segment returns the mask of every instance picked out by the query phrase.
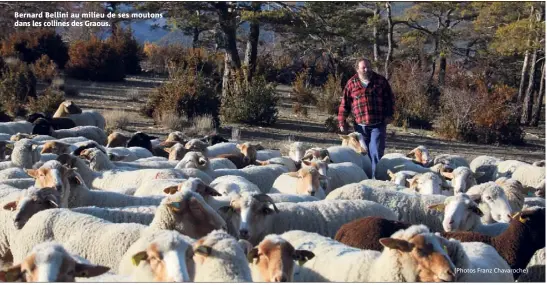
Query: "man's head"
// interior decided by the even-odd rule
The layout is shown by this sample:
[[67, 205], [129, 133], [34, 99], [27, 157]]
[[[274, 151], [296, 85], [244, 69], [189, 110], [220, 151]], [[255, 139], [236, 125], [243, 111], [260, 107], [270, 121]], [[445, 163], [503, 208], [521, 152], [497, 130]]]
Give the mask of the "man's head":
[[356, 60], [355, 64], [355, 68], [360, 78], [365, 79], [370, 79], [372, 75], [372, 65], [371, 61], [366, 58], [360, 58]]

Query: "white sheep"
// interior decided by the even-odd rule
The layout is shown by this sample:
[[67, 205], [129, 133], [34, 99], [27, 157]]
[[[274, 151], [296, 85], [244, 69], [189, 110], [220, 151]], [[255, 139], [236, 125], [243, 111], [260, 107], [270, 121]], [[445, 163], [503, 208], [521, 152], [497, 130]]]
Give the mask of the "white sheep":
[[520, 182], [524, 187], [527, 192], [531, 192], [533, 193], [537, 190], [537, 186], [541, 184], [542, 182], [545, 183], [546, 169], [545, 167], [541, 167], [525, 164], [517, 166], [510, 177]]
[[280, 157], [276, 157], [263, 161], [259, 162], [263, 165], [276, 164], [281, 165], [285, 167], [290, 171], [288, 172], [294, 172], [298, 170], [296, 164], [296, 163], [293, 159], [289, 157], [282, 156]]
[[164, 189], [173, 186], [177, 186], [183, 182], [187, 179], [156, 179], [154, 180], [149, 180], [142, 183], [134, 192], [130, 193], [132, 195], [142, 197], [142, 196], [165, 195]]
[[141, 158], [146, 158], [154, 156], [150, 151], [145, 148], [141, 147], [118, 147], [108, 148], [107, 146], [106, 150], [108, 155], [114, 155], [119, 157], [123, 157], [122, 161], [135, 161]]
[[[0, 123], [0, 133], [11, 135], [13, 135], [19, 133], [25, 133], [29, 134], [31, 133], [33, 128], [33, 124], [29, 122], [25, 121], [15, 121], [11, 122], [6, 122]], [[3, 140], [10, 140], [9, 136], [8, 138]]]
[[530, 164], [521, 161], [515, 160], [507, 160], [499, 162], [496, 166], [496, 170], [494, 174], [493, 180], [494, 180], [501, 177], [508, 177], [510, 178], [515, 170], [520, 166], [524, 165], [528, 165]]
[[255, 193], [260, 193], [260, 189], [254, 184], [248, 180], [243, 177], [239, 176], [231, 175], [224, 175], [226, 176], [221, 176], [213, 180], [209, 185], [211, 187], [215, 189], [219, 193], [224, 196], [227, 196], [232, 193], [250, 192]]
[[483, 175], [476, 177], [478, 184], [496, 180], [495, 179], [496, 171], [498, 162], [499, 163], [504, 160], [490, 156], [482, 155], [478, 156], [472, 160], [469, 167], [475, 173], [483, 173]]
[[104, 130], [106, 123], [104, 118], [98, 111], [92, 110], [86, 110], [82, 111], [78, 106], [71, 101], [66, 101], [61, 103], [56, 111], [52, 117], [54, 118], [67, 117], [74, 121], [77, 126], [95, 126], [99, 128]]
[[418, 175], [418, 173], [413, 171], [404, 170], [394, 173], [389, 170], [388, 169], [388, 174], [390, 178], [390, 181], [397, 185], [404, 187], [408, 187], [409, 186], [408, 179], [412, 179], [414, 176]]
[[392, 210], [398, 216], [397, 220], [413, 224], [424, 224], [429, 227], [432, 231], [442, 231], [442, 215], [428, 207], [431, 205], [438, 204], [445, 202], [446, 196], [440, 195], [421, 195], [417, 193], [407, 192], [403, 192], [404, 188], [386, 181], [372, 180], [367, 180], [360, 183], [354, 183], [346, 185], [331, 192], [324, 200], [369, 200], [380, 204]]
[[333, 163], [327, 164], [330, 159], [327, 155], [323, 160], [319, 160], [315, 159], [311, 161], [302, 161], [303, 165], [311, 166], [317, 168], [320, 174], [328, 178], [321, 181], [325, 184], [323, 188], [326, 194], [333, 190], [343, 186], [344, 185], [352, 183], [357, 183], [364, 180], [368, 178], [364, 170], [355, 164], [350, 162], [338, 163]]
[[428, 172], [424, 173], [420, 173], [416, 175], [412, 178], [407, 180], [409, 183], [409, 188], [423, 195], [441, 195], [450, 196], [454, 194], [454, 192], [450, 186], [446, 181], [437, 174], [432, 172]]
[[90, 168], [95, 171], [99, 171], [114, 170], [118, 169], [123, 170], [150, 169], [170, 169], [174, 168], [177, 163], [176, 162], [162, 161], [146, 161], [142, 162], [138, 161], [126, 162], [120, 161], [112, 162], [107, 154], [100, 150], [96, 148], [90, 148], [81, 152], [80, 156], [85, 158], [90, 161]]
[[133, 277], [131, 281], [138, 282], [190, 282], [191, 280], [188, 270], [188, 254], [192, 252], [192, 244], [196, 241], [175, 231], [162, 230], [141, 237], [130, 246], [122, 257], [118, 269], [119, 274]]
[[[396, 215], [389, 209], [379, 204], [368, 201], [347, 201], [335, 200], [297, 203], [274, 203], [271, 197], [265, 194], [257, 194], [242, 193], [242, 195], [233, 195], [230, 205], [219, 209], [224, 216], [232, 230], [241, 238], [246, 239], [254, 245], [258, 244], [265, 235], [275, 233], [279, 234], [289, 230], [305, 230], [315, 232], [327, 236], [333, 237], [340, 226], [345, 223], [360, 217], [371, 216], [377, 216], [396, 221]], [[273, 209], [269, 207], [272, 203]]]
[[81, 136], [94, 141], [103, 146], [107, 144], [107, 136], [104, 131], [104, 130], [98, 127], [94, 126], [81, 126], [73, 128], [65, 129], [54, 130], [49, 134], [52, 136], [59, 139], [64, 138], [73, 137], [77, 137]]
[[511, 214], [521, 211], [524, 205], [525, 201], [525, 194], [526, 190], [520, 182], [512, 178], [500, 177], [494, 182], [498, 185], [503, 189], [508, 200], [509, 204], [511, 208]]
[[454, 169], [460, 167], [465, 167], [469, 168], [470, 166], [466, 159], [463, 157], [459, 155], [444, 154], [440, 154], [436, 156], [435, 157], [433, 161], [433, 165], [440, 164], [442, 164], [452, 169]]
[[258, 186], [262, 193], [268, 193], [271, 189], [275, 180], [281, 175], [288, 172], [288, 169], [282, 166], [278, 165], [268, 165], [264, 166], [260, 166], [248, 168], [240, 169], [218, 169], [214, 171], [215, 175], [214, 177], [217, 177], [225, 175], [233, 175], [240, 176], [245, 178], [257, 186]]
[[440, 211], [444, 211], [443, 228], [445, 232], [462, 231], [472, 231], [491, 236], [496, 236], [507, 230], [509, 224], [507, 223], [482, 224], [480, 217], [483, 215], [477, 204], [467, 195], [463, 193], [459, 193], [454, 196], [447, 197], [444, 203], [445, 204], [433, 205], [429, 207]]
[[525, 197], [524, 202], [523, 209], [539, 206], [538, 207], [546, 207], [545, 198], [537, 197]]
[[[213, 158], [223, 154], [232, 154], [237, 155], [241, 153], [241, 150], [238, 148], [236, 143], [219, 143], [211, 146], [207, 146], [204, 152], [203, 153], [206, 157], [211, 158]], [[188, 150], [188, 144], [190, 144], [190, 142], [188, 142], [186, 147]]]
[[67, 250], [79, 255], [84, 256], [92, 262], [110, 267], [115, 272], [126, 250], [144, 234], [160, 230], [176, 230], [191, 237], [200, 237], [211, 231], [225, 226], [224, 221], [220, 218], [213, 220], [203, 210], [199, 201], [187, 193], [178, 193], [164, 199], [158, 208], [152, 223], [148, 226], [131, 223], [113, 223], [88, 215], [77, 213], [67, 209], [53, 209], [42, 211], [32, 216], [26, 224], [9, 243], [15, 262], [22, 260], [34, 245], [44, 241], [53, 239], [63, 244]]
[[279, 150], [269, 149], [267, 150], [258, 150], [256, 154], [256, 160], [265, 161], [265, 160], [269, 160], [275, 158], [282, 157], [282, 155], [280, 151]]
[[77, 277], [94, 277], [105, 273], [111, 269], [106, 266], [91, 264], [81, 257], [77, 257], [67, 252], [63, 246], [59, 243], [50, 241], [38, 244], [32, 248], [27, 257], [19, 263], [10, 267], [0, 271], [0, 281], [7, 282], [74, 282]]
[[209, 159], [210, 169], [214, 170], [219, 169], [237, 169], [237, 166], [232, 162], [228, 159], [224, 158], [211, 158], [213, 159]]
[[220, 230], [216, 230], [208, 234], [194, 243], [193, 248], [194, 253], [193, 262], [195, 267], [193, 279], [193, 282], [252, 282], [252, 278], [251, 273], [243, 247], [230, 235], [224, 231]]
[[270, 191], [270, 193], [281, 193], [313, 196], [319, 199], [325, 199], [325, 190], [321, 184], [321, 180], [327, 180], [326, 176], [320, 174], [316, 168], [306, 166], [295, 172], [290, 172], [280, 175], [274, 182]]
[[35, 179], [31, 178], [16, 178], [12, 179], [8, 179], [0, 180], [0, 187], [5, 187], [21, 189], [25, 189], [35, 184]]
[[22, 168], [16, 167], [13, 167], [2, 170], [0, 170], [0, 181], [2, 181], [8, 179], [26, 178], [30, 178], [30, 177]]
[[396, 153], [388, 153], [383, 156], [380, 160], [376, 166], [375, 179], [387, 181], [390, 180], [390, 175], [389, 177], [388, 170], [392, 173], [396, 173], [400, 171], [412, 171], [418, 173], [422, 173], [431, 172], [431, 169], [417, 163], [411, 159], [402, 154]]
[[40, 160], [40, 154], [37, 149], [37, 145], [33, 144], [31, 140], [27, 139], [22, 139], [22, 140], [15, 142], [11, 156], [10, 161], [6, 161], [0, 162], [0, 169], [5, 169], [14, 167], [27, 168], [33, 168], [33, 165]]
[[305, 154], [306, 150], [311, 147], [307, 143], [299, 142], [295, 142], [289, 145], [289, 157], [295, 162], [302, 160]]
[[479, 207], [484, 214], [482, 220], [484, 224], [489, 224], [494, 222], [502, 222], [509, 223], [512, 211], [506, 195], [504, 189], [495, 183], [493, 182], [488, 182], [482, 184], [476, 185], [471, 188], [465, 193], [471, 197], [476, 196], [481, 196], [480, 200]]
[[355, 151], [353, 148], [345, 146], [333, 146], [327, 148], [329, 159], [334, 163], [352, 162], [363, 169], [368, 177], [373, 177], [371, 163], [370, 159], [367, 155], [363, 155]]
[[[288, 231], [280, 236], [290, 242], [296, 249], [312, 251], [315, 256], [301, 266], [295, 268], [294, 277], [295, 282], [427, 282], [454, 281], [456, 273], [456, 268], [443, 248], [440, 243], [440, 238], [431, 233], [424, 225], [417, 225], [397, 232], [388, 238], [383, 238], [379, 241], [384, 247], [382, 252], [371, 250], [363, 250], [347, 246], [332, 239], [313, 233], [298, 231]], [[432, 264], [426, 260], [436, 260]]]

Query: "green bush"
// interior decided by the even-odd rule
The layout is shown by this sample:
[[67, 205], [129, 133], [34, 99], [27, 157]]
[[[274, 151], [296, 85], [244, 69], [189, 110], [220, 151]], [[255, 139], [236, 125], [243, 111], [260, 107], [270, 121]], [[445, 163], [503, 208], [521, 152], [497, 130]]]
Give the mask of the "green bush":
[[142, 71], [141, 68], [140, 63], [144, 55], [143, 47], [139, 45], [137, 41], [133, 35], [131, 28], [123, 30], [121, 29], [107, 40], [107, 44], [111, 45], [117, 52], [117, 53], [121, 55], [126, 75], [127, 74], [138, 74]]
[[1, 73], [0, 82], [0, 101], [5, 112], [13, 116], [17, 116], [23, 113], [25, 104], [26, 104], [29, 97], [36, 97], [36, 78], [29, 65], [18, 60], [14, 60], [14, 62], [6, 63]]
[[264, 77], [260, 76], [255, 77], [250, 85], [244, 80], [241, 72], [237, 72], [232, 77], [228, 86], [228, 90], [225, 97], [223, 98], [220, 113], [223, 122], [232, 123], [245, 123], [253, 125], [270, 125], [276, 122], [278, 113], [277, 104], [279, 99], [275, 91], [275, 85], [267, 83]]
[[4, 56], [14, 56], [19, 58], [26, 63], [32, 63], [39, 59], [44, 55], [46, 55], [57, 64], [59, 68], [63, 69], [65, 65], [69, 60], [68, 47], [63, 41], [60, 35], [56, 34], [55, 30], [41, 29], [26, 30], [28, 31], [17, 32], [12, 34], [2, 42], [1, 53]]
[[94, 37], [88, 41], [78, 41], [71, 45], [69, 52], [70, 60], [67, 65], [67, 74], [71, 77], [84, 80], [103, 81], [122, 81], [125, 77], [125, 71], [122, 56], [117, 52], [115, 48], [105, 42]]

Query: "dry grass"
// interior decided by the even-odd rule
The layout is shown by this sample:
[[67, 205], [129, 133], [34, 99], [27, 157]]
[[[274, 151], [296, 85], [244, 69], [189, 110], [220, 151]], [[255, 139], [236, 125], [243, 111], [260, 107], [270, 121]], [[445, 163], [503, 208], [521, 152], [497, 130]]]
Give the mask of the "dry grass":
[[175, 112], [166, 112], [159, 115], [157, 116], [156, 121], [161, 124], [161, 125], [170, 129], [174, 131], [182, 131], [184, 127], [188, 125], [188, 121], [186, 117], [177, 115]]
[[143, 96], [143, 94], [141, 94], [141, 90], [137, 89], [130, 89], [126, 91], [126, 96], [128, 99], [129, 100], [135, 102], [140, 102], [140, 101]]
[[118, 129], [123, 130], [128, 126], [129, 126], [131, 122], [135, 121], [138, 116], [134, 113], [117, 110], [113, 111], [105, 111], [102, 113], [104, 117], [106, 122], [106, 126], [105, 128], [108, 133]]
[[202, 116], [198, 116], [193, 119], [190, 123], [190, 124], [189, 128], [185, 129], [185, 134], [191, 136], [202, 136], [207, 135], [213, 132], [214, 129], [213, 124], [213, 117], [209, 115], [206, 115]]

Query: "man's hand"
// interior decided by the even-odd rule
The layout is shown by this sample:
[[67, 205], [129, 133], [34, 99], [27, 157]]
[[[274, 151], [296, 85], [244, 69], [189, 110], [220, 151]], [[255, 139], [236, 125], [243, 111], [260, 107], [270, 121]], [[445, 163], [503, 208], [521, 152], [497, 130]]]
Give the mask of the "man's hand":
[[340, 126], [340, 130], [342, 133], [346, 133], [346, 128], [344, 126]]
[[386, 117], [384, 120], [384, 122], [386, 125], [391, 123], [393, 121], [393, 117]]

